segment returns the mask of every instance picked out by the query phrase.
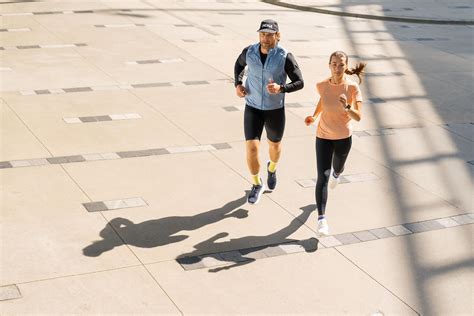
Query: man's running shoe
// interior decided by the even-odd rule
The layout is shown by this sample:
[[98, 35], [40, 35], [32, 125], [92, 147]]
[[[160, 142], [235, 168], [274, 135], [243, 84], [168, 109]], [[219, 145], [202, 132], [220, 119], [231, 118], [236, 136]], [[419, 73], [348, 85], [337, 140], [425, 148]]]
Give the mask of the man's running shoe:
[[267, 165], [267, 171], [268, 175], [267, 180], [268, 189], [273, 190], [275, 189], [277, 183], [276, 170], [274, 171], [276, 172], [270, 172], [268, 169], [270, 162], [268, 162]]
[[254, 204], [258, 203], [264, 191], [264, 187], [263, 183], [260, 185], [252, 185], [252, 187], [247, 199], [249, 204]]

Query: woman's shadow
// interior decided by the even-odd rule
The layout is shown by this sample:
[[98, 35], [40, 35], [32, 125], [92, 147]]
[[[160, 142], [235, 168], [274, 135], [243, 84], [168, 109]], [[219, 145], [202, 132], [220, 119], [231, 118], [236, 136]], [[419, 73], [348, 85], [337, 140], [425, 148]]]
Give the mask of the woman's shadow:
[[95, 241], [83, 249], [83, 254], [90, 257], [96, 257], [107, 251], [111, 250], [116, 247], [126, 244], [144, 248], [151, 248], [179, 242], [190, 236], [180, 233], [183, 231], [190, 231], [195, 230], [207, 225], [229, 218], [236, 218], [240, 219], [248, 217], [248, 210], [240, 208], [246, 203], [247, 197], [247, 191], [244, 196], [227, 203], [223, 207], [192, 216], [174, 216], [151, 220], [136, 224], [127, 219], [119, 217], [111, 220], [100, 233], [102, 240]]
[[[300, 208], [303, 212], [296, 217], [285, 227], [271, 234], [264, 236], [249, 236], [228, 240], [230, 241], [217, 242], [219, 239], [227, 237], [229, 233], [220, 233], [194, 246], [195, 250], [192, 252], [180, 255], [177, 260], [182, 264], [193, 264], [201, 261], [203, 257], [209, 256], [222, 261], [223, 264], [232, 263], [231, 265], [209, 269], [209, 272], [217, 272], [248, 264], [256, 260], [254, 254], [257, 252], [265, 251], [266, 248], [275, 247], [286, 244], [291, 244], [299, 246], [307, 252], [313, 252], [317, 250], [319, 241], [313, 237], [303, 240], [295, 240], [288, 237], [298, 230], [301, 226], [305, 224], [311, 213], [316, 209], [316, 205], [311, 204]], [[223, 257], [216, 253], [209, 253], [209, 249], [215, 249], [238, 250], [233, 252], [233, 255], [229, 257]], [[253, 245], [253, 247], [244, 249], [239, 249], [243, 245]], [[210, 255], [202, 255], [207, 252]]]

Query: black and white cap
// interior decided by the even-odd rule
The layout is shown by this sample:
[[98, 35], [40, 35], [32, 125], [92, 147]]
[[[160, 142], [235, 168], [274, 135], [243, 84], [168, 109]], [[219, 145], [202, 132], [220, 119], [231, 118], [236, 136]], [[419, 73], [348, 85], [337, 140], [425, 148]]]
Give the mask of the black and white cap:
[[278, 23], [275, 21], [270, 19], [266, 19], [261, 22], [260, 27], [257, 31], [257, 32], [274, 33], [279, 32], [279, 30]]

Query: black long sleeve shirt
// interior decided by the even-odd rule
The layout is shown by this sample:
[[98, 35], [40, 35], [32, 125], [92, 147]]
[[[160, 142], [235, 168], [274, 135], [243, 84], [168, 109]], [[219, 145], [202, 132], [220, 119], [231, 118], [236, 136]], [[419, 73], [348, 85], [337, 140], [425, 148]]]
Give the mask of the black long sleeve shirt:
[[[291, 53], [288, 53], [286, 57], [284, 69], [291, 81], [290, 83], [285, 83], [281, 85], [281, 92], [293, 92], [302, 89], [304, 85], [304, 83], [301, 71], [294, 57]], [[236, 61], [234, 67], [234, 85], [236, 86], [242, 83], [242, 79], [244, 74], [244, 70], [247, 64], [246, 59], [247, 52], [249, 47], [246, 47], [239, 56]], [[262, 66], [265, 62], [267, 55], [260, 52]]]

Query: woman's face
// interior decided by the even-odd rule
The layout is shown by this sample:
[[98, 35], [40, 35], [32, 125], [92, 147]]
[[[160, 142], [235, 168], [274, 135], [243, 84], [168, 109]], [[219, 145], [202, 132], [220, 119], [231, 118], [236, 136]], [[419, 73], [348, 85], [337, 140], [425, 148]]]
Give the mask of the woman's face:
[[329, 66], [331, 73], [333, 77], [342, 77], [347, 69], [346, 59], [345, 56], [341, 57], [337, 56], [332, 56]]

